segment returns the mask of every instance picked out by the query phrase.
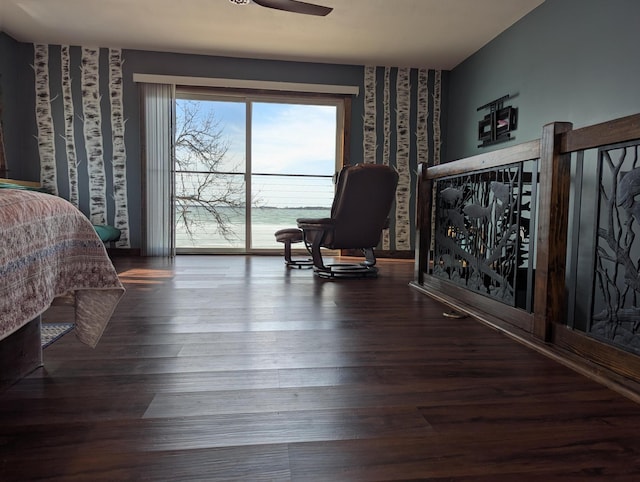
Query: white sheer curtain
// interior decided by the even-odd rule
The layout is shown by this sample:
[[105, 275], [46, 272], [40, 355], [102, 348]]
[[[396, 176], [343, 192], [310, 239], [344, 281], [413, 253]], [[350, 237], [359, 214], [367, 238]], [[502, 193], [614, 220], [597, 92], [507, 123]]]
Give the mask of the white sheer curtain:
[[175, 85], [141, 83], [140, 88], [142, 102], [143, 134], [144, 188], [143, 199], [145, 215], [142, 252], [144, 256], [175, 256], [174, 229], [174, 166], [173, 160], [175, 117]]

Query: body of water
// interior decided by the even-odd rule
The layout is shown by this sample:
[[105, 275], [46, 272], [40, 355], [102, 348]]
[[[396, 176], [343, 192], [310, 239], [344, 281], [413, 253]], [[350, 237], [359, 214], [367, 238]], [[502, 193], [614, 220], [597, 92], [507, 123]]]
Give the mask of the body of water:
[[[219, 210], [228, 221], [227, 225], [232, 229], [233, 234], [228, 240], [219, 233], [217, 221], [205, 210], [201, 208], [193, 207], [190, 212], [193, 219], [197, 220], [192, 235], [187, 232], [184, 225], [179, 222], [176, 227], [176, 248], [185, 248], [240, 249], [245, 248], [245, 227], [246, 219], [243, 210], [236, 210], [224, 207]], [[252, 249], [282, 249], [282, 244], [275, 241], [274, 233], [279, 229], [296, 227], [296, 218], [322, 218], [330, 216], [330, 208], [319, 208], [315, 207], [303, 208], [279, 208], [261, 207], [252, 209], [251, 213]]]

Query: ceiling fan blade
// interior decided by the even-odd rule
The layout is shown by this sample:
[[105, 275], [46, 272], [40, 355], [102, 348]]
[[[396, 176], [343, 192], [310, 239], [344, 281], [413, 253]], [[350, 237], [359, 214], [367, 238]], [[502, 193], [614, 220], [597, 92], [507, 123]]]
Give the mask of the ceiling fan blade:
[[327, 7], [307, 3], [295, 0], [251, 0], [255, 3], [261, 6], [284, 11], [317, 16], [326, 16], [334, 9]]

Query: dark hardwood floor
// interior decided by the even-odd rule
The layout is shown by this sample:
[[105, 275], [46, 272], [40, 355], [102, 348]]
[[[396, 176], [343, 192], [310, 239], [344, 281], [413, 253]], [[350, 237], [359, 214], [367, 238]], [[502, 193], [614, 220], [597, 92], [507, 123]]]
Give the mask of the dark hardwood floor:
[[[128, 481], [203, 480], [471, 480], [475, 481], [640, 480], [640, 406], [474, 320], [443, 318], [444, 306], [407, 287], [413, 272], [413, 262], [380, 260], [379, 279], [332, 281], [317, 280], [309, 270], [287, 270], [280, 257], [182, 256], [175, 260], [115, 258], [115, 263], [128, 290], [98, 346], [91, 350], [69, 334], [44, 350], [45, 366], [0, 395], [0, 480]], [[67, 316], [54, 306], [46, 319]]]

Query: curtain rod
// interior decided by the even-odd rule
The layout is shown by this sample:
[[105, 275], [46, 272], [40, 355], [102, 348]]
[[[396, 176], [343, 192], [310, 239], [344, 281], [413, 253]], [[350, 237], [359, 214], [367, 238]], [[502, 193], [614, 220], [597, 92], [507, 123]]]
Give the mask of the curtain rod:
[[359, 95], [359, 86], [300, 83], [236, 79], [180, 76], [151, 74], [133, 73], [133, 81], [139, 83], [169, 84], [187, 86], [219, 87], [249, 89], [259, 89], [279, 91], [316, 93], [338, 94]]

